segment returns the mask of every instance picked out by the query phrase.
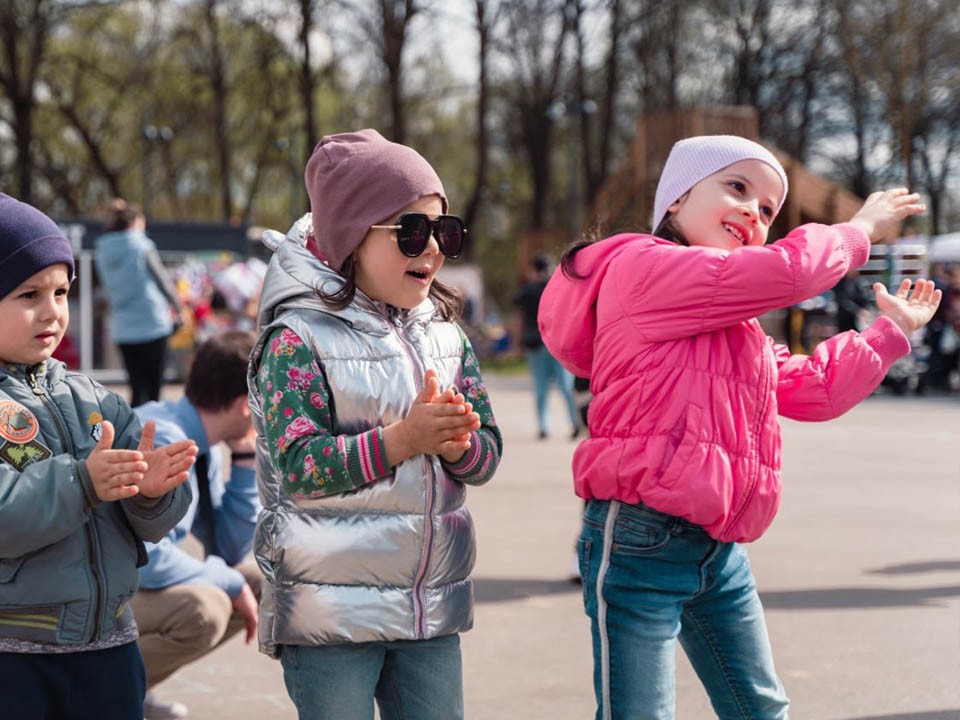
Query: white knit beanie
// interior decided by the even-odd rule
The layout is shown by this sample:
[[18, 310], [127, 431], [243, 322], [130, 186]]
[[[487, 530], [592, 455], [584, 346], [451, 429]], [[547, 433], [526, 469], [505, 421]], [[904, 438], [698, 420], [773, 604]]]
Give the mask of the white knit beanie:
[[652, 230], [656, 230], [668, 212], [669, 207], [700, 181], [734, 163], [748, 159], [758, 160], [769, 165], [777, 172], [783, 183], [783, 191], [776, 209], [778, 214], [786, 198], [788, 187], [787, 176], [781, 164], [769, 150], [757, 143], [742, 137], [727, 135], [710, 135], [693, 137], [678, 141], [672, 148], [664, 166], [656, 191], [653, 216]]

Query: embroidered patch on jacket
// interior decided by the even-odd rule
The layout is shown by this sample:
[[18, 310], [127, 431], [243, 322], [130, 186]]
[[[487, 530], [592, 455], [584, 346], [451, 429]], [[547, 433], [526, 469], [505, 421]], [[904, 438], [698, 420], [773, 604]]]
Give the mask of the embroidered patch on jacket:
[[90, 434], [93, 440], [98, 443], [102, 436], [102, 423], [103, 419], [101, 413], [94, 411], [89, 414], [87, 421], [90, 428]]
[[13, 400], [0, 401], [0, 437], [14, 444], [21, 444], [30, 442], [36, 437], [39, 431], [39, 424], [37, 418], [28, 408]]
[[33, 463], [43, 460], [52, 456], [52, 452], [38, 441], [31, 441], [26, 443], [18, 443], [4, 442], [0, 447], [0, 459], [8, 463], [21, 472], [27, 467]]

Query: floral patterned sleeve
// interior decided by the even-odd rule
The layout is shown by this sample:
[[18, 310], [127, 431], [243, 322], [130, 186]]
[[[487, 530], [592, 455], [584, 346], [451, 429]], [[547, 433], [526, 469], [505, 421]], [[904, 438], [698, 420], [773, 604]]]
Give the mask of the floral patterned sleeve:
[[461, 368], [460, 390], [480, 416], [481, 428], [474, 432], [470, 448], [461, 459], [454, 463], [441, 460], [453, 478], [461, 482], [473, 485], [481, 485], [490, 480], [498, 467], [502, 451], [502, 435], [494, 417], [488, 394], [480, 373], [479, 362], [471, 344], [462, 329], [458, 328], [462, 337], [463, 345]]
[[317, 361], [301, 338], [290, 329], [281, 327], [274, 331], [266, 344], [257, 378], [257, 382], [262, 401], [266, 440], [271, 448], [286, 491], [292, 497], [301, 499], [328, 496], [353, 490], [389, 475], [392, 469], [387, 465], [381, 427], [356, 435], [333, 435], [333, 420], [329, 405], [329, 391]]

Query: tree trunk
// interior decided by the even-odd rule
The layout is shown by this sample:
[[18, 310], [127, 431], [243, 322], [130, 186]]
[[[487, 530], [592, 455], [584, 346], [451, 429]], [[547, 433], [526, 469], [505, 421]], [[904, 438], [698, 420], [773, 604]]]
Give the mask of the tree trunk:
[[[472, 227], [479, 215], [486, 189], [488, 169], [489, 137], [487, 118], [489, 95], [488, 65], [490, 22], [486, 0], [475, 0], [476, 22], [479, 43], [478, 54], [478, 99], [476, 115], [477, 132], [476, 141], [476, 165], [473, 194], [467, 204], [464, 220], [468, 228]], [[465, 257], [470, 260], [476, 251], [473, 243], [467, 243]]]
[[206, 0], [206, 19], [210, 44], [210, 81], [213, 95], [214, 143], [219, 174], [222, 218], [225, 222], [229, 222], [233, 213], [230, 164], [230, 147], [227, 117], [227, 108], [228, 90], [226, 81], [222, 51], [219, 41], [219, 31], [216, 16], [217, 0]]

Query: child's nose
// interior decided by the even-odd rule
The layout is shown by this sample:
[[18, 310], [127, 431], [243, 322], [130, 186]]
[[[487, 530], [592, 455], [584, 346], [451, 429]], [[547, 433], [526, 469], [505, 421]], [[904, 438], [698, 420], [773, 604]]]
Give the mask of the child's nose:
[[757, 201], [751, 200], [741, 205], [740, 209], [740, 213], [752, 223], [756, 224], [758, 222], [759, 214], [759, 209]]
[[436, 235], [436, 229], [432, 229], [427, 245], [424, 252], [432, 255], [440, 253], [440, 246], [439, 241]]
[[46, 322], [58, 316], [58, 308], [56, 299], [52, 298], [45, 302], [41, 303], [38, 314], [38, 316], [42, 321]]

